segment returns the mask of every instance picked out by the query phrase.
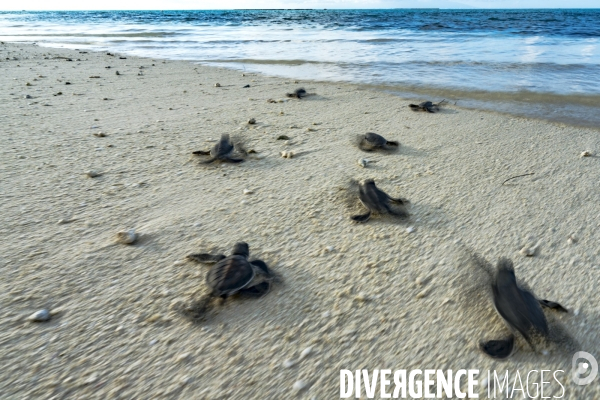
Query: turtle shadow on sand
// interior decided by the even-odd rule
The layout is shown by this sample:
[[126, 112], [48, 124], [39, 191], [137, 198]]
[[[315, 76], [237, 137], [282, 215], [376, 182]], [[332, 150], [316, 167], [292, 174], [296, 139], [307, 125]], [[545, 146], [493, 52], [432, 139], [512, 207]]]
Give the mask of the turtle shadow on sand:
[[279, 275], [269, 268], [265, 262], [259, 259], [250, 259], [249, 245], [244, 242], [237, 242], [234, 247], [230, 256], [222, 254], [196, 253], [188, 255], [187, 259], [195, 262], [212, 265], [206, 275], [205, 282], [209, 292], [200, 297], [195, 299], [181, 311], [184, 317], [193, 322], [199, 322], [205, 319], [210, 310], [220, 304], [224, 304], [228, 298], [233, 297], [244, 299], [265, 297], [270, 291], [273, 283], [281, 281]]
[[501, 258], [495, 267], [480, 255], [470, 250], [465, 249], [468, 257], [459, 262], [469, 264], [468, 268], [460, 268], [460, 272], [454, 281], [461, 298], [459, 302], [464, 309], [463, 318], [476, 320], [469, 322], [462, 319], [461, 324], [478, 324], [486, 332], [480, 338], [478, 346], [481, 351], [488, 356], [497, 359], [505, 359], [512, 355], [519, 344], [521, 337], [525, 342], [525, 348], [531, 349], [534, 353], [551, 346], [559, 351], [573, 351], [578, 345], [561, 324], [557, 317], [559, 312], [566, 309], [557, 303], [537, 298], [529, 287], [521, 281], [517, 280], [512, 262], [506, 258]]

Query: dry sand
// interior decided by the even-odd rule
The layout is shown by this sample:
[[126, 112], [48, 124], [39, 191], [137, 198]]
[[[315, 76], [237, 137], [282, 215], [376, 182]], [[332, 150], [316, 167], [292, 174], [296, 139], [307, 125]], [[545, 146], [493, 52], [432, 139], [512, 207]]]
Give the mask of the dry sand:
[[[572, 347], [556, 345], [533, 352], [521, 338], [516, 353], [506, 362], [496, 362], [478, 351], [478, 341], [503, 335], [505, 328], [473, 275], [467, 251], [479, 252], [491, 262], [504, 255], [514, 260], [517, 273], [540, 297], [560, 302], [572, 311], [553, 317], [579, 343], [577, 348], [600, 356], [600, 316], [598, 282], [600, 271], [600, 157], [579, 157], [582, 151], [600, 152], [599, 131], [458, 108], [452, 104], [435, 114], [411, 112], [409, 100], [347, 84], [290, 81], [188, 63], [106, 55], [4, 43], [0, 47], [0, 223], [2, 279], [0, 289], [0, 391], [2, 399], [43, 398], [338, 399], [340, 369], [476, 369], [505, 371], [563, 370], [568, 399], [600, 398], [598, 381], [585, 388], [570, 382]], [[230, 250], [236, 240], [248, 241], [252, 254], [265, 260], [283, 279], [267, 296], [256, 300], [230, 299], [199, 324], [191, 324], [175, 311], [203, 293], [206, 267], [184, 260], [187, 253]], [[348, 181], [370, 177], [387, 193], [411, 199], [411, 219], [403, 223], [377, 216], [362, 226], [352, 223], [344, 199]], [[190, 152], [209, 148], [223, 132], [242, 138], [258, 154], [242, 164], [200, 165]], [[374, 131], [403, 144], [396, 154], [366, 154], [351, 145], [356, 134]], [[133, 228], [142, 235], [137, 245], [114, 245], [115, 232]], [[301, 100], [267, 103], [300, 86], [317, 95]], [[48, 323], [31, 323], [27, 316], [45, 307], [54, 315]], [[538, 246], [533, 258], [518, 253], [525, 246]], [[360, 157], [375, 161], [365, 169], [356, 164]], [[280, 158], [282, 150], [295, 151], [294, 159]], [[307, 386], [297, 394], [293, 386], [301, 379]], [[503, 184], [507, 177], [535, 173]], [[290, 136], [290, 141], [275, 140], [280, 135]], [[89, 178], [86, 171], [102, 174]]]

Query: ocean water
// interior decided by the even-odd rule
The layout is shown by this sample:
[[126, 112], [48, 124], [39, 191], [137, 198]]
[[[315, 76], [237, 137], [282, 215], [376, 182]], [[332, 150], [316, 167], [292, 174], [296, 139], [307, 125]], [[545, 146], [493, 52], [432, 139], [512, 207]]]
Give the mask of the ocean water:
[[394, 10], [249, 10], [221, 11], [108, 11], [86, 12], [0, 12], [0, 41], [36, 42], [44, 46], [113, 51], [125, 54], [159, 58], [186, 60], [290, 78], [359, 83], [415, 99], [449, 100], [465, 107], [482, 108], [600, 128], [600, 10], [565, 9], [557, 10], [466, 10], [398, 9]]

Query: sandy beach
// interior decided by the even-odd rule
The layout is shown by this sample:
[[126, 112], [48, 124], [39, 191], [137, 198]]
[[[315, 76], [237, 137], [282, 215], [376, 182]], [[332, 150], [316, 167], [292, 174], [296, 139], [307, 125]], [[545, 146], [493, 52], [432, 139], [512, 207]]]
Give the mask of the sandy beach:
[[[565, 399], [600, 399], [600, 385], [577, 386], [570, 380], [573, 346], [564, 343], [533, 350], [519, 337], [514, 356], [497, 362], [478, 350], [479, 341], [499, 337], [506, 331], [478, 277], [468, 252], [477, 252], [494, 264], [499, 257], [512, 258], [517, 274], [539, 297], [562, 303], [570, 313], [547, 313], [552, 324], [563, 328], [577, 348], [600, 357], [600, 229], [600, 131], [462, 108], [450, 102], [438, 113], [412, 112], [407, 104], [429, 99], [406, 99], [354, 85], [291, 80], [172, 61], [6, 43], [0, 45], [0, 236], [2, 240], [0, 295], [0, 399], [334, 399], [340, 395], [340, 369], [472, 369], [501, 371], [564, 370]], [[249, 243], [251, 255], [265, 261], [281, 279], [260, 299], [231, 299], [213, 309], [201, 323], [190, 323], [177, 310], [205, 293], [205, 266], [185, 260], [191, 252], [228, 252], [240, 239]], [[411, 200], [410, 219], [403, 222], [380, 215], [361, 225], [349, 220], [354, 211], [346, 203], [349, 181], [373, 178], [382, 191]], [[256, 152], [243, 163], [202, 165], [191, 151], [209, 149], [224, 132]], [[402, 144], [395, 153], [363, 153], [353, 143], [357, 135], [373, 131]], [[134, 228], [141, 238], [133, 246], [115, 244], [115, 233]], [[45, 308], [53, 317], [44, 323], [29, 322], [28, 316]], [[299, 100], [284, 96], [300, 86], [315, 95]], [[545, 395], [560, 395], [561, 387], [554, 384]], [[525, 247], [536, 250], [531, 258], [519, 253]], [[282, 150], [295, 152], [294, 158], [281, 158]], [[364, 169], [356, 162], [363, 157], [371, 162]]]

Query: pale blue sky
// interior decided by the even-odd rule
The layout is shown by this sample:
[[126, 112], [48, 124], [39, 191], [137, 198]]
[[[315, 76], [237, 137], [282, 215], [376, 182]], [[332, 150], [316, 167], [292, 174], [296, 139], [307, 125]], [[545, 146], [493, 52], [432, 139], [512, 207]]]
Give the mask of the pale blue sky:
[[114, 10], [125, 9], [130, 10], [195, 9], [275, 8], [344, 8], [348, 9], [357, 8], [426, 8], [430, 7], [439, 8], [600, 8], [600, 0], [446, 0], [168, 0], [108, 0], [84, 2], [80, 0], [22, 0], [13, 2], [3, 1], [0, 10]]

